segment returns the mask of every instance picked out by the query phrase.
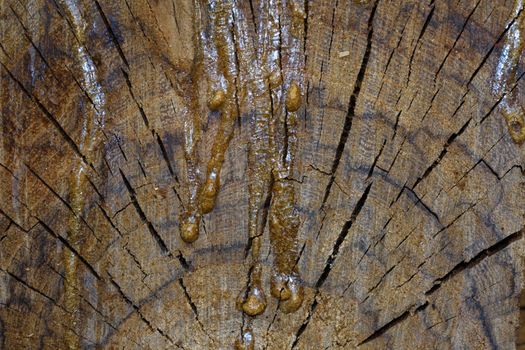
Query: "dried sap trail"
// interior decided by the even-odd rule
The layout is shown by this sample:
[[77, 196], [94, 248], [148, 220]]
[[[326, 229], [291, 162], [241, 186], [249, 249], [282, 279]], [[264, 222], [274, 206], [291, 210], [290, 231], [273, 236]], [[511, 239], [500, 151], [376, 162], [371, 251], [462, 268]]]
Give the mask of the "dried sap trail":
[[[87, 23], [82, 16], [80, 10], [75, 1], [71, 0], [65, 0], [61, 2], [67, 17], [72, 24], [76, 46], [76, 63], [81, 67], [82, 73], [81, 85], [91, 102], [91, 107], [80, 113], [81, 131], [79, 149], [84, 154], [91, 155], [101, 136], [105, 121], [105, 109], [106, 97], [98, 80], [96, 68], [84, 44], [85, 40]], [[75, 330], [79, 326], [86, 320], [79, 320], [80, 291], [82, 287], [78, 270], [79, 262], [73, 251], [64, 248], [63, 253], [65, 272], [65, 307], [70, 311], [72, 328], [68, 329], [65, 339], [66, 344], [69, 349], [80, 349], [80, 340]], [[70, 202], [73, 213], [69, 219], [68, 240], [74, 247], [78, 246], [81, 254], [82, 243], [84, 239], [80, 232], [81, 226], [80, 222], [83, 214], [85, 205], [84, 190], [86, 182], [86, 165], [82, 160], [78, 160], [75, 171], [71, 174], [69, 180]]]
[[[269, 222], [271, 247], [274, 255], [274, 269], [271, 279], [271, 295], [279, 299], [282, 312], [293, 312], [301, 306], [303, 299], [303, 289], [297, 266], [297, 238], [300, 222], [295, 206], [295, 187], [297, 183], [293, 178], [297, 137], [297, 113], [302, 103], [301, 88], [303, 82], [304, 50], [304, 22], [305, 14], [303, 2], [270, 0], [258, 3], [257, 19], [246, 15], [246, 2], [232, 0], [222, 2], [194, 0], [194, 32], [195, 54], [191, 75], [191, 95], [187, 98], [188, 112], [184, 127], [189, 200], [181, 220], [181, 238], [189, 244], [198, 238], [201, 216], [213, 210], [220, 187], [220, 172], [240, 110], [250, 115], [250, 132], [248, 158], [248, 178], [249, 206], [248, 231], [251, 254], [251, 260], [247, 288], [239, 294], [238, 306], [245, 314], [242, 333], [236, 344], [238, 348], [253, 349], [254, 341], [251, 324], [252, 318], [264, 312], [267, 302], [262, 283], [261, 245], [265, 226]], [[206, 104], [210, 113], [220, 112], [220, 121], [207, 164], [204, 180], [200, 181], [196, 148], [201, 139], [200, 102], [197, 98], [205, 80], [212, 91]]]
[[517, 69], [524, 47], [525, 21], [525, 17], [522, 12], [523, 8], [523, 0], [516, 0], [513, 11], [513, 17], [517, 18], [509, 29], [506, 40], [497, 64], [493, 89], [496, 94], [505, 94], [501, 103], [502, 113], [505, 118], [510, 135], [515, 143], [520, 144], [525, 141], [525, 122], [524, 117], [525, 111], [518, 100], [517, 86], [515, 86], [517, 78]]
[[289, 113], [286, 120], [287, 134], [287, 143], [282, 156], [277, 157], [277, 165], [273, 172], [272, 201], [269, 216], [269, 227], [271, 243], [274, 256], [274, 273], [271, 279], [271, 294], [282, 301], [281, 310], [286, 313], [295, 311], [301, 306], [303, 299], [303, 289], [296, 266], [297, 262], [297, 236], [300, 222], [294, 205], [295, 197], [294, 181], [291, 179], [293, 167], [296, 142], [296, 132], [297, 124], [295, 112], [299, 107], [301, 100], [299, 87], [293, 82], [289, 87], [286, 99], [286, 108]]
[[[192, 90], [189, 103], [191, 117], [186, 120], [185, 127], [185, 153], [189, 186], [189, 202], [181, 221], [181, 238], [188, 243], [195, 241], [199, 235], [199, 228], [201, 216], [212, 211], [220, 188], [220, 173], [226, 152], [232, 137], [237, 113], [235, 102], [235, 77], [236, 73], [234, 41], [230, 30], [232, 20], [231, 15], [231, 5], [225, 2], [210, 2], [208, 6], [212, 30], [211, 36], [206, 32], [200, 20], [202, 10], [200, 2], [196, 0], [195, 5], [196, 20], [194, 22], [196, 49], [196, 57], [192, 70]], [[197, 166], [196, 146], [201, 137], [200, 132], [201, 127], [199, 115], [198, 96], [201, 80], [205, 77], [216, 85], [208, 101], [208, 108], [213, 111], [220, 111], [220, 122], [211, 151], [211, 155], [208, 161], [204, 183], [200, 184]]]

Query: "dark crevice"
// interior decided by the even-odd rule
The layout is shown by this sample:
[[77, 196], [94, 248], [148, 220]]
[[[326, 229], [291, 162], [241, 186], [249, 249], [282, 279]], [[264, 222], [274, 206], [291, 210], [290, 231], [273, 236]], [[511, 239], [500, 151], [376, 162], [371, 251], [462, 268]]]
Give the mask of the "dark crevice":
[[128, 161], [128, 159], [124, 151], [120, 142], [120, 138], [115, 134], [113, 132], [113, 138], [114, 136], [117, 145], [119, 149], [119, 150], [123, 157], [126, 162]]
[[373, 22], [377, 7], [377, 0], [372, 9], [368, 22], [368, 28], [367, 43], [366, 47], [357, 76], [353, 92], [350, 98], [343, 128], [337, 148], [331, 170], [331, 177], [325, 190], [325, 193], [322, 202], [321, 207], [323, 209], [327, 200], [334, 182], [339, 164], [348, 138], [352, 125], [353, 120], [355, 113], [356, 104], [361, 90], [361, 86], [366, 72], [371, 52], [373, 32]]
[[396, 114], [396, 118], [393, 130], [393, 134], [392, 135], [391, 140], [395, 140], [394, 139], [397, 134], [397, 129], [399, 124], [400, 116], [402, 112], [401, 110]]
[[[304, 67], [308, 66], [307, 65], [307, 62], [308, 56], [306, 52], [307, 48], [307, 44], [306, 46], [307, 41], [308, 29], [309, 8], [309, 2], [308, 0], [304, 0], [303, 7], [304, 5], [305, 16], [303, 21], [304, 31], [303, 45], [304, 55], [305, 60], [304, 61]], [[307, 90], [307, 95], [308, 93], [308, 88]], [[308, 97], [307, 99], [307, 104], [308, 102]]]
[[194, 314], [196, 320], [202, 330], [210, 340], [211, 340], [213, 344], [214, 342], [213, 338], [209, 335], [200, 319], [199, 318], [198, 310], [189, 293], [184, 283], [183, 278], [180, 278], [178, 281], [181, 288], [182, 289], [186, 299]]
[[410, 188], [404, 185], [404, 189], [409, 193], [409, 196], [414, 197], [410, 199], [415, 203], [414, 207], [419, 205], [435, 218], [435, 219], [441, 227], [445, 226], [442, 224], [440, 219], [436, 212], [435, 212], [424, 202], [422, 200], [415, 192], [415, 191]]
[[158, 133], [155, 133], [157, 142], [161, 151], [163, 157], [166, 163], [171, 176], [173, 176], [177, 183], [179, 183], [179, 182], [178, 178], [173, 169], [171, 162], [170, 162], [168, 154], [163, 142]]
[[394, 249], [394, 251], [402, 245], [412, 234], [418, 227], [419, 226], [415, 226], [402, 240], [398, 243]]
[[101, 201], [103, 201], [105, 200], [104, 197], [95, 184], [87, 175], [86, 178], [88, 182], [98, 196]]
[[60, 235], [55, 232], [45, 223], [42, 220], [38, 219], [39, 224], [52, 236], [57, 239], [69, 250], [74, 254], [76, 258], [78, 258], [81, 263], [88, 269], [97, 280], [102, 280], [101, 276], [91, 264], [72, 246], [69, 241]]
[[[277, 316], [279, 313], [280, 308], [281, 304], [281, 300], [279, 298], [277, 301], [277, 306], [274, 313], [272, 318], [268, 325], [267, 329], [266, 330], [265, 338], [268, 338], [270, 331], [277, 318]], [[269, 349], [268, 348], [268, 343], [266, 343], [264, 349], [265, 350]], [[282, 293], [282, 288], [281, 291]]]
[[0, 48], [5, 56], [10, 59], [11, 59], [11, 57], [7, 52], [1, 42], [0, 43]]
[[413, 311], [411, 310], [414, 306], [411, 307], [397, 317], [388, 322], [376, 330], [370, 335], [357, 345], [360, 346], [365, 344], [381, 336], [385, 333], [391, 328], [402, 322], [406, 319], [411, 315], [423, 310], [429, 305], [428, 301], [423, 304], [415, 308]]
[[406, 140], [406, 136], [405, 136], [402, 141], [391, 163], [389, 167], [386, 171], [388, 174], [393, 167], [399, 155], [400, 154], [404, 144]]
[[108, 20], [108, 19], [103, 11], [101, 6], [98, 0], [94, 0], [95, 4], [100, 15], [105, 25], [118, 52], [120, 57], [126, 66], [129, 68], [129, 64], [119, 43], [117, 37], [114, 32]]
[[189, 270], [191, 267], [191, 266], [188, 262], [184, 257], [181, 252], [178, 253], [176, 257], [181, 265], [185, 270]]
[[[267, 224], [267, 220], [268, 212], [270, 207], [272, 196], [272, 191], [269, 191], [265, 200], [263, 204], [262, 213], [262, 222], [266, 224]], [[252, 237], [248, 237], [248, 241], [244, 252], [244, 259], [248, 259], [247, 258], [252, 247], [253, 241], [255, 239], [262, 236], [262, 233], [259, 233]], [[268, 185], [271, 189], [272, 184]], [[264, 231], [264, 226], [263, 229]]]
[[177, 29], [177, 32], [179, 36], [181, 35], [180, 30], [180, 26], [178, 22], [178, 16], [176, 8], [176, 4], [175, 0], [172, 0], [172, 6], [174, 22]]
[[515, 90], [519, 82], [525, 75], [525, 70], [516, 80], [513, 85], [508, 91], [504, 92], [491, 108], [481, 119], [477, 124], [477, 125], [481, 125], [492, 113], [496, 108], [502, 101], [505, 98]]
[[480, 263], [485, 259], [497, 253], [506, 248], [511, 244], [516, 241], [522, 238], [524, 230], [522, 229], [516, 232], [511, 234], [489, 247], [481, 251], [477, 254], [471, 259], [467, 261], [464, 260], [457, 264], [447, 273], [438, 279], [434, 280], [433, 285], [430, 289], [425, 292], [426, 296], [433, 294], [437, 290], [439, 289], [441, 285], [455, 276], [459, 273], [463, 271], [474, 267]]
[[138, 258], [136, 256], [128, 247], [128, 243], [126, 243], [123, 247], [130, 256], [140, 270], [143, 275], [142, 282], [148, 275], [148, 274], [144, 269]]
[[332, 252], [325, 263], [325, 267], [315, 286], [317, 290], [323, 285], [330, 272], [333, 267], [334, 262], [337, 257], [340, 248], [342, 244], [345, 240], [347, 236], [349, 231], [356, 219], [364, 205], [368, 197], [371, 188], [373, 183], [370, 183], [365, 190], [355, 206], [353, 211], [349, 220], [345, 222], [337, 239], [332, 250]]
[[94, 230], [82, 216], [80, 213], [76, 213], [72, 206], [63, 198], [62, 198], [58, 192], [57, 192], [41, 177], [27, 164], [25, 164], [25, 165], [32, 175], [36, 177], [50, 192], [64, 204], [73, 215], [73, 216], [81, 221], [89, 230], [97, 240], [99, 242], [101, 241], [100, 240], [95, 234]]
[[482, 0], [479, 0], [469, 14], [464, 23], [460, 31], [456, 37], [454, 42], [442, 61], [438, 69], [435, 74], [434, 81], [435, 81], [440, 72], [444, 66], [448, 58], [451, 53], [455, 48], [469, 21], [472, 16], [478, 7], [481, 1]]
[[405, 254], [399, 261], [394, 264], [382, 275], [374, 286], [367, 291], [367, 296], [359, 303], [361, 304], [367, 301], [370, 296], [372, 292], [380, 286], [384, 280], [394, 269], [397, 266], [406, 258]]
[[494, 104], [490, 109], [481, 119], [477, 124], [477, 125], [481, 125], [492, 113], [501, 102], [506, 95], [507, 94], [503, 94]]
[[398, 288], [404, 287], [403, 286], [408, 283], [420, 272], [420, 268], [425, 264], [427, 260], [425, 260], [417, 266], [416, 271], [407, 279], [402, 283], [396, 286], [396, 290]]
[[467, 128], [469, 124], [472, 119], [469, 119], [460, 129], [458, 132], [452, 134], [447, 140], [441, 152], [437, 158], [426, 170], [421, 177], [417, 178], [417, 179], [411, 189], [415, 189], [417, 185], [429, 175], [432, 171], [441, 161], [448, 152], [448, 147], [453, 143], [455, 139], [463, 133]]
[[421, 119], [420, 123], [423, 122], [430, 111], [433, 105], [433, 103], [438, 94], [440, 90], [440, 88], [438, 88], [435, 92], [433, 96], [430, 101], [428, 109], [426, 110], [422, 118]]
[[3, 232], [7, 232], [7, 230], [11, 225], [15, 225], [17, 229], [18, 229], [26, 233], [27, 233], [31, 230], [26, 230], [11, 217], [5, 212], [0, 208], [0, 214], [1, 214], [9, 220], [9, 223], [10, 221], [8, 228]]
[[396, 197], [389, 205], [389, 207], [392, 207], [393, 205], [394, 204], [399, 200], [404, 191], [406, 186], [406, 181], [405, 183], [401, 188]]
[[66, 142], [82, 161], [96, 172], [94, 166], [88, 161], [87, 157], [83, 154], [78, 146], [61, 125], [58, 121], [45, 107], [36, 97], [27, 90], [24, 86], [11, 72], [3, 62], [0, 62], [0, 64], [8, 74], [10, 77], [19, 87], [28, 98], [34, 102], [47, 119], [55, 128]]
[[521, 14], [523, 10], [523, 7], [517, 14], [508, 24], [500, 35], [483, 58], [478, 66], [474, 71], [468, 81], [466, 85], [467, 87], [471, 84], [473, 80], [484, 65], [494, 50], [498, 45], [498, 44], [504, 37]]
[[315, 310], [318, 304], [317, 299], [320, 289], [325, 282], [333, 267], [341, 246], [348, 234], [350, 229], [357, 218], [367, 199], [373, 182], [371, 182], [364, 191], [361, 197], [357, 202], [348, 221], [343, 226], [330, 255], [327, 260], [323, 271], [315, 285], [315, 294], [306, 319], [297, 331], [291, 348], [294, 349], [298, 343], [301, 335], [305, 330], [308, 325]]
[[283, 149], [282, 160], [281, 158], [282, 164], [286, 164], [287, 163], [286, 159], [287, 153], [288, 155], [289, 143], [289, 133], [290, 131], [288, 126], [289, 118], [288, 112], [286, 110], [284, 118], [284, 132]]
[[333, 38], [335, 29], [335, 22], [336, 12], [338, 5], [339, 0], [336, 0], [336, 3], [333, 9], [331, 23], [331, 31], [329, 44], [328, 49], [328, 56], [327, 54], [328, 60], [330, 60], [331, 55], [331, 51], [333, 42]]
[[132, 202], [142, 222], [146, 224], [150, 233], [157, 243], [163, 254], [167, 254], [168, 256], [172, 257], [172, 255], [168, 248], [166, 244], [160, 235], [156, 230], [151, 222], [147, 218], [139, 203], [138, 202], [135, 191], [121, 169], [119, 169], [120, 174], [124, 184], [130, 196]]
[[412, 52], [410, 58], [408, 66], [408, 74], [406, 86], [409, 84], [412, 71], [412, 65], [415, 54], [418, 47], [421, 39], [425, 33], [432, 18], [434, 13], [435, 7], [434, 5], [433, 7], [431, 2], [430, 6], [432, 6], [426, 18], [414, 47]]
[[106, 166], [108, 170], [112, 177], [113, 175], [114, 177], [114, 174], [112, 170], [108, 161], [104, 155], [103, 159], [104, 163]]
[[35, 287], [31, 285], [26, 281], [9, 271], [0, 269], [0, 271], [2, 271], [6, 273], [12, 278], [23, 285], [27, 288], [36, 293], [40, 295], [46, 299], [52, 302], [54, 305], [63, 309], [63, 307], [57, 304], [56, 300]]
[[172, 185], [172, 189], [176, 196], [183, 210], [186, 210], [185, 207], [184, 203], [177, 190], [174, 185], [173, 187]]
[[497, 172], [482, 158], [481, 158], [479, 162], [485, 165], [488, 170], [499, 180], [501, 180], [501, 178]]
[[138, 162], [139, 167], [144, 178], [147, 178], [147, 174], [143, 165], [139, 159], [137, 159], [137, 164]]
[[[385, 78], [386, 72], [387, 72], [394, 54], [397, 50], [404, 36], [404, 33], [408, 23], [409, 23], [409, 20], [405, 20], [405, 23], [402, 30], [401, 31], [396, 45], [391, 51], [383, 72], [381, 79], [380, 87], [377, 94], [376, 99], [374, 103], [374, 108], [377, 101], [378, 101], [385, 83]], [[402, 111], [400, 111], [397, 116], [398, 117], [401, 112]]]
[[150, 321], [147, 319], [145, 317], [140, 310], [140, 307], [133, 302], [123, 291], [119, 284], [115, 281], [111, 275], [110, 276], [110, 281], [112, 285], [113, 285], [120, 295], [130, 307], [132, 307], [134, 310], [145, 324], [150, 328], [150, 330], [154, 332], [155, 330], [152, 325]]
[[14, 173], [14, 172], [5, 165], [0, 162], [0, 167], [4, 168], [7, 172], [9, 172], [12, 177], [16, 180], [19, 181], [19, 179]]
[[[171, 337], [158, 327], [157, 326], [156, 330], [159, 334], [169, 341], [171, 345], [175, 345], [173, 339]], [[177, 346], [177, 348], [181, 348], [179, 347]]]
[[300, 326], [295, 335], [294, 340], [292, 344], [291, 349], [294, 349], [297, 345], [299, 341], [300, 337], [307, 327], [316, 308], [318, 304], [317, 299], [316, 301], [315, 297], [311, 307], [306, 319], [305, 320], [301, 326]]
[[181, 277], [178, 281], [180, 286], [181, 287], [183, 291], [187, 301], [191, 308], [197, 321], [200, 323], [199, 318], [198, 311], [196, 306], [192, 300], [185, 286], [184, 282], [182, 278]]
[[142, 107], [138, 101], [137, 100], [133, 92], [132, 86], [129, 77], [128, 73], [123, 69], [121, 69], [127, 85], [128, 86], [128, 90], [137, 107], [138, 108], [144, 123], [147, 128], [149, 129], [149, 121]]
[[320, 211], [324, 214], [323, 215], [321, 219], [321, 223], [318, 231], [316, 235], [315, 240], [316, 242], [319, 238], [319, 237], [324, 225], [324, 221], [327, 215], [326, 211], [324, 209]]
[[239, 91], [239, 87], [241, 84], [241, 76], [239, 58], [238, 53], [241, 49], [238, 43], [235, 31], [235, 23], [238, 23], [235, 15], [235, 11], [232, 10], [231, 14], [233, 21], [232, 20], [231, 35], [234, 49], [233, 51], [235, 66], [235, 73], [236, 73], [234, 81], [235, 90], [234, 93], [234, 98], [236, 109], [237, 117], [236, 119], [238, 128], [241, 128], [242, 124], [242, 116], [239, 97], [240, 93]]
[[373, 174], [376, 164], [382, 153], [386, 143], [386, 138], [383, 142], [379, 152], [374, 159], [374, 160], [370, 168], [365, 181], [369, 179], [370, 179]]
[[249, 0], [250, 9], [252, 22], [253, 23], [254, 31], [257, 35], [257, 27], [256, 22], [255, 13], [253, 5], [253, 0]]
[[[519, 350], [525, 349], [525, 289], [522, 289], [519, 295], [519, 305], [518, 303], [519, 311], [519, 322], [515, 330], [516, 348]], [[524, 270], [521, 275], [525, 274]]]

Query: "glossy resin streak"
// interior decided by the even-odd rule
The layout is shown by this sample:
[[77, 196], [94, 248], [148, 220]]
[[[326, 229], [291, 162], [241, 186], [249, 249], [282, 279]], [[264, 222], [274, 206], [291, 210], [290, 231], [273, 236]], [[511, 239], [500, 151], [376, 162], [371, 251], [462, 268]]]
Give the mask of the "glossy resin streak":
[[[239, 1], [196, 1], [194, 22], [195, 58], [192, 71], [191, 96], [188, 100], [189, 112], [185, 122], [185, 151], [189, 189], [189, 200], [181, 222], [181, 237], [188, 243], [197, 239], [201, 216], [213, 210], [220, 187], [220, 171], [241, 109], [250, 119], [250, 136], [248, 142], [248, 186], [249, 198], [248, 237], [251, 262], [247, 287], [238, 295], [237, 306], [243, 313], [243, 326], [236, 345], [237, 349], [254, 349], [252, 318], [264, 312], [268, 303], [263, 285], [261, 257], [262, 236], [268, 223], [274, 266], [270, 286], [270, 294], [280, 300], [280, 309], [284, 312], [293, 312], [301, 306], [303, 299], [303, 288], [297, 266], [298, 260], [297, 238], [300, 222], [295, 206], [294, 162], [297, 139], [297, 113], [302, 104], [302, 95], [304, 56], [304, 25], [305, 11], [303, 2], [271, 0], [260, 2], [255, 23], [246, 14], [246, 3]], [[201, 107], [197, 98], [204, 78], [210, 91], [206, 102], [208, 111], [212, 115], [220, 114], [219, 124], [206, 167], [206, 172], [201, 184], [199, 177], [196, 150], [197, 143], [201, 140], [199, 111]]]
[[503, 94], [504, 96], [501, 103], [502, 113], [506, 121], [509, 133], [513, 141], [518, 144], [522, 144], [525, 140], [525, 111], [518, 98], [517, 76], [517, 70], [524, 47], [525, 21], [525, 17], [522, 12], [523, 8], [523, 0], [516, 0], [513, 11], [514, 22], [510, 26], [504, 45], [497, 64], [493, 87], [495, 94]]
[[[81, 125], [81, 130], [79, 146], [80, 151], [89, 156], [93, 152], [93, 148], [99, 143], [105, 122], [105, 111], [106, 97], [98, 80], [96, 68], [88, 51], [84, 45], [88, 24], [82, 16], [76, 2], [71, 0], [63, 0], [60, 4], [71, 24], [75, 34], [76, 50], [76, 61], [82, 69], [82, 75], [80, 84], [91, 102], [84, 110], [79, 111], [79, 118]], [[72, 327], [66, 332], [65, 342], [68, 349], [80, 349], [80, 340], [78, 336], [73, 330], [77, 324], [83, 322], [78, 316], [80, 301], [79, 291], [82, 290], [82, 279], [78, 273], [79, 260], [70, 249], [63, 249], [63, 255], [65, 284], [64, 289], [65, 306], [70, 313]], [[81, 226], [80, 221], [85, 208], [85, 196], [86, 174], [85, 163], [78, 159], [75, 169], [69, 177], [69, 201], [73, 212], [69, 218], [68, 231], [68, 240], [74, 246], [81, 247], [84, 239], [80, 231]]]
[[[187, 100], [189, 107], [189, 116], [185, 121], [184, 129], [185, 139], [185, 152], [189, 190], [189, 199], [186, 210], [181, 219], [180, 233], [183, 240], [188, 243], [194, 242], [198, 238], [201, 216], [212, 211], [220, 188], [220, 174], [225, 155], [232, 137], [237, 116], [237, 109], [235, 105], [235, 78], [236, 74], [234, 41], [229, 29], [232, 21], [231, 14], [231, 5], [227, 2], [211, 2], [205, 6], [199, 1], [195, 1], [195, 19], [194, 23], [196, 56], [192, 69], [191, 80], [191, 94]], [[202, 87], [202, 79], [215, 82], [217, 86], [210, 94], [207, 104], [210, 110], [220, 112], [220, 123], [213, 144], [210, 157], [208, 161], [204, 180], [200, 182], [199, 177], [196, 149], [201, 138], [200, 132], [201, 126], [199, 114], [200, 112], [198, 96]], [[207, 33], [199, 19], [204, 12], [210, 20], [211, 33]], [[214, 64], [208, 64], [210, 59], [214, 60]]]

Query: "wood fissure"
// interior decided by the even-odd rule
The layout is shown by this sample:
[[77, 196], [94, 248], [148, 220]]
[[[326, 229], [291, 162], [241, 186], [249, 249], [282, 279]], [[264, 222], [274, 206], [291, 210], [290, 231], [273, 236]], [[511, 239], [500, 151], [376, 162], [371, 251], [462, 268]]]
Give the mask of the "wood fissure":
[[523, 81], [525, 6], [522, 0], [415, 1], [193, 0], [102, 1], [96, 0], [0, 0], [0, 334], [1, 349], [274, 349], [523, 348], [520, 300], [523, 294], [525, 191]]

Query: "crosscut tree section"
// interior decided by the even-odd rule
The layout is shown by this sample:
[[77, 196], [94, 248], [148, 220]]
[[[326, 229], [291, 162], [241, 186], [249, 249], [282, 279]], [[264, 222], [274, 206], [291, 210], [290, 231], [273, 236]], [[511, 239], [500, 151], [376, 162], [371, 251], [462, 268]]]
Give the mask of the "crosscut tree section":
[[[106, 348], [111, 349], [222, 349], [234, 347], [252, 349], [510, 348], [523, 341], [523, 328], [519, 326], [524, 251], [525, 193], [524, 171], [523, 58], [524, 6], [521, 1], [352, 1], [330, 0], [309, 1], [99, 0], [3, 0], [0, 9], [0, 349]], [[258, 297], [265, 292], [264, 308], [250, 314], [249, 293]]]

